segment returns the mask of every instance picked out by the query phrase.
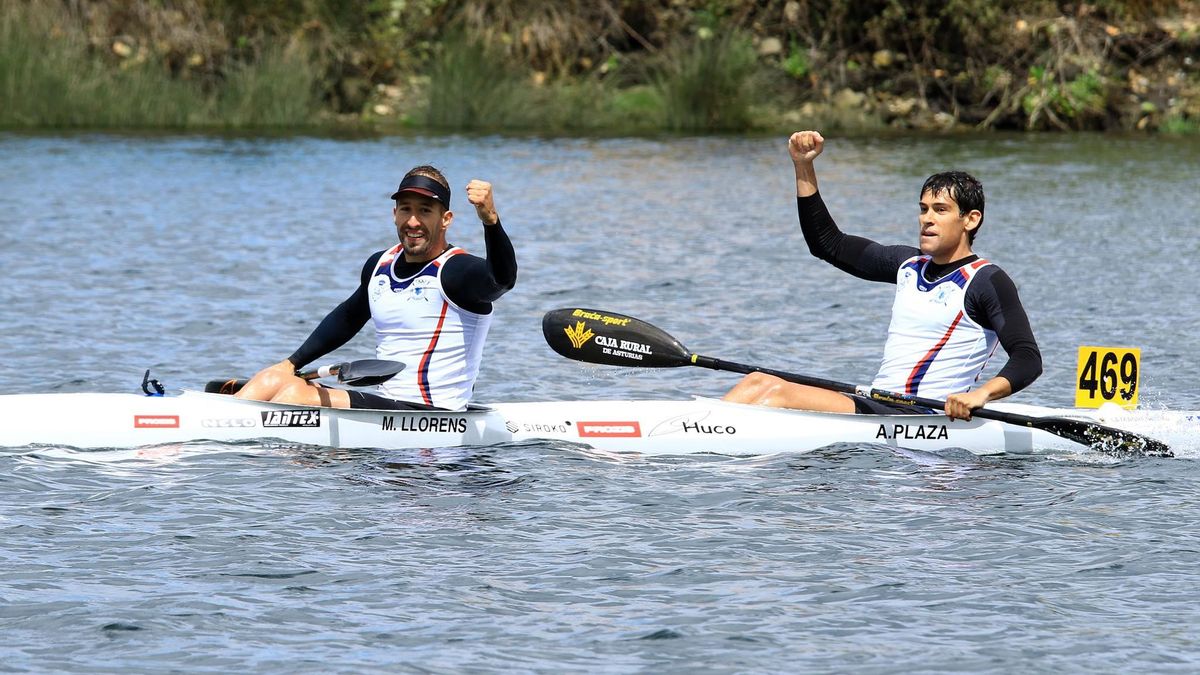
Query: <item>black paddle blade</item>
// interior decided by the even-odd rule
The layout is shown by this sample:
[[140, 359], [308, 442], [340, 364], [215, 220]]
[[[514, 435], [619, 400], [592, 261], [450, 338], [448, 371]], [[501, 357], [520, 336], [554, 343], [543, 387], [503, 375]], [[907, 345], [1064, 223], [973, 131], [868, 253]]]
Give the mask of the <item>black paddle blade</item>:
[[352, 386], [371, 386], [380, 384], [389, 380], [405, 368], [405, 364], [397, 361], [374, 359], [365, 359], [339, 364], [330, 369], [336, 369], [336, 375], [339, 382]]
[[1169, 446], [1157, 440], [1131, 432], [1094, 423], [1064, 418], [1037, 418], [1029, 426], [1049, 432], [1082, 444], [1100, 452], [1120, 457], [1174, 457], [1173, 453]]
[[678, 367], [690, 364], [690, 354], [678, 340], [654, 326], [632, 317], [610, 312], [578, 308], [563, 308], [547, 312], [543, 319], [543, 333], [548, 344], [556, 353], [573, 360], [606, 365], [642, 367]]

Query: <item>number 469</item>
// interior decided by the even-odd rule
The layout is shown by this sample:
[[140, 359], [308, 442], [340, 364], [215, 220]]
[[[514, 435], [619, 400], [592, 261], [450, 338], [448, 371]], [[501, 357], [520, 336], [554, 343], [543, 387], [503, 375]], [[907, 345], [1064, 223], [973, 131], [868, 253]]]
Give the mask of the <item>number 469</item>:
[[1076, 398], [1075, 406], [1080, 407], [1097, 407], [1106, 402], [1113, 402], [1125, 408], [1132, 408], [1137, 405], [1140, 353], [1140, 349], [1130, 349], [1091, 347], [1079, 347]]

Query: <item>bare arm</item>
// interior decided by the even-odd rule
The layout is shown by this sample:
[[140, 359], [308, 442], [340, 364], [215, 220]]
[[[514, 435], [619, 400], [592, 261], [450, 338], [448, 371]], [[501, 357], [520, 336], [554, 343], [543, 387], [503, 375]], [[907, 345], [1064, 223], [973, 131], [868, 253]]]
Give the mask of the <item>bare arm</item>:
[[823, 152], [824, 140], [821, 134], [816, 131], [801, 131], [793, 133], [789, 139], [789, 150], [795, 169], [797, 197], [808, 197], [818, 192], [817, 178], [814, 165], [814, 159]]

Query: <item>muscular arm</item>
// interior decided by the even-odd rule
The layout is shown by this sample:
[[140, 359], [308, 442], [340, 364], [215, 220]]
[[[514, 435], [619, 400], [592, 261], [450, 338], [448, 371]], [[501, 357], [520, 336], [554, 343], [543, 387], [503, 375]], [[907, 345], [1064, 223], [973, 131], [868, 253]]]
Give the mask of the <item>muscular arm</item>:
[[897, 245], [883, 245], [866, 238], [842, 233], [835, 223], [819, 193], [815, 192], [810, 195], [797, 197], [798, 212], [801, 229], [812, 255], [831, 264], [840, 269], [865, 280], [895, 283], [897, 270], [904, 261], [920, 252], [917, 247]]
[[360, 274], [360, 285], [353, 293], [326, 316], [300, 347], [288, 359], [297, 369], [342, 346], [357, 334], [370, 318], [370, 310], [367, 292], [369, 280], [383, 252], [381, 251], [372, 255], [367, 261]]
[[1025, 388], [1039, 377], [1042, 372], [1042, 362], [1039, 348], [1014, 283], [1003, 270], [990, 264], [979, 271], [979, 275], [970, 285], [965, 300], [965, 305], [968, 316], [977, 323], [996, 332], [999, 342], [1010, 359], [997, 374], [997, 378], [1005, 378], [1011, 386], [1011, 393], [1015, 393]]
[[498, 220], [495, 225], [484, 225], [486, 259], [468, 255], [456, 255], [447, 260], [441, 274], [441, 281], [448, 298], [458, 306], [479, 314], [491, 313], [491, 304], [516, 285], [517, 263], [512, 243]]

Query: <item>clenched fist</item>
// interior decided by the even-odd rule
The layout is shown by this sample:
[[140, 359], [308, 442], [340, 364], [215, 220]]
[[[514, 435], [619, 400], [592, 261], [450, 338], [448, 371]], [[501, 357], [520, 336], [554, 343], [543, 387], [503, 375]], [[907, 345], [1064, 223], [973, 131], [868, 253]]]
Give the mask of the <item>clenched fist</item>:
[[486, 225], [494, 225], [500, 221], [494, 205], [492, 185], [488, 182], [476, 179], [472, 179], [466, 187], [466, 195], [469, 202], [474, 206], [481, 221]]

